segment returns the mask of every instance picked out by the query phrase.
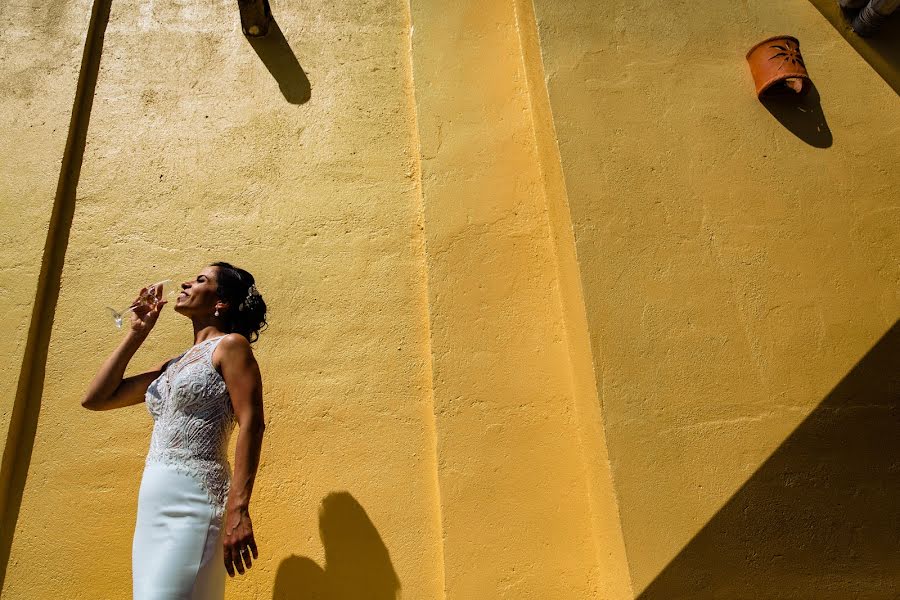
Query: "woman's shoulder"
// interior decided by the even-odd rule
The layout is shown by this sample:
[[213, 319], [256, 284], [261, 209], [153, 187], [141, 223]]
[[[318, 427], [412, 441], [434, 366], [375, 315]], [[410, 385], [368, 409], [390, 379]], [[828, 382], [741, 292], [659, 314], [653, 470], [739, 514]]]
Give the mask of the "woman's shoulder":
[[212, 360], [213, 364], [217, 369], [220, 368], [223, 362], [245, 362], [249, 360], [253, 360], [253, 355], [252, 348], [249, 341], [243, 335], [236, 333], [230, 333], [223, 336], [217, 343], [213, 353]]
[[217, 345], [227, 352], [239, 352], [248, 351], [252, 352], [252, 348], [250, 342], [242, 335], [238, 333], [230, 333], [223, 336], [222, 337]]

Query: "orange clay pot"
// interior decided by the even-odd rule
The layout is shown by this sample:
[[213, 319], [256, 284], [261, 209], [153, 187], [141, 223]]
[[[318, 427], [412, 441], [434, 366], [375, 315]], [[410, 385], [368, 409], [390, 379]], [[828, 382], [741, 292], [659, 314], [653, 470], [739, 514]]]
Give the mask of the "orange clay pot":
[[758, 43], [749, 50], [746, 56], [756, 87], [758, 97], [768, 96], [788, 92], [803, 94], [808, 93], [811, 83], [804, 62], [799, 50], [799, 41], [793, 36], [775, 36]]

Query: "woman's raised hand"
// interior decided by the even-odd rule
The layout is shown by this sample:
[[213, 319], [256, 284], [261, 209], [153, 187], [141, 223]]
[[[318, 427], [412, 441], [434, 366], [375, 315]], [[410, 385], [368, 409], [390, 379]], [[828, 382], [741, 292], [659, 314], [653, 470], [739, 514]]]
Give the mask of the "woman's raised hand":
[[131, 317], [131, 330], [142, 335], [147, 335], [154, 326], [158, 318], [163, 306], [168, 302], [163, 299], [163, 285], [156, 285], [149, 288], [145, 287], [141, 289], [139, 295], [132, 304]]

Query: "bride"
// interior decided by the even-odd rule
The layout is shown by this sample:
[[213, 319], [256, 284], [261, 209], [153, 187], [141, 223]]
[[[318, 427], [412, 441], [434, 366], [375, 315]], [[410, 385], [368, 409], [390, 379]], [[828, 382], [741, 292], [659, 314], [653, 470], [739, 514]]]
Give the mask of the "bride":
[[[204, 268], [194, 279], [181, 284], [182, 291], [175, 302], [174, 311], [192, 320], [194, 346], [150, 371], [123, 379], [127, 364], [153, 328], [165, 303], [162, 289], [156, 289], [156, 302], [133, 309], [129, 333], [96, 374], [81, 404], [86, 408], [101, 411], [145, 403], [155, 423], [139, 492], [132, 558], [134, 600], [223, 599], [226, 574], [244, 573], [258, 555], [248, 508], [259, 461], [264, 427], [261, 375], [250, 345], [266, 325], [266, 306], [249, 272], [222, 261]], [[233, 477], [227, 456], [228, 442], [236, 421], [239, 425]]]

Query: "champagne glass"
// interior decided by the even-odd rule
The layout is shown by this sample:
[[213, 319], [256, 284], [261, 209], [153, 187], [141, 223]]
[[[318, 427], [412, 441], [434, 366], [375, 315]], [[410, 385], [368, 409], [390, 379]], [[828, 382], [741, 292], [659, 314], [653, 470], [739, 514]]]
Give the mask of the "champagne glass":
[[[120, 330], [123, 326], [123, 322], [128, 313], [138, 308], [143, 307], [155, 308], [158, 302], [157, 297], [157, 290], [164, 289], [172, 283], [173, 279], [166, 279], [146, 286], [138, 300], [130, 306], [120, 311], [108, 306], [106, 308], [113, 320], [116, 327]], [[174, 288], [166, 294], [165, 298], [169, 301], [176, 299], [179, 292], [177, 286], [170, 286]]]

